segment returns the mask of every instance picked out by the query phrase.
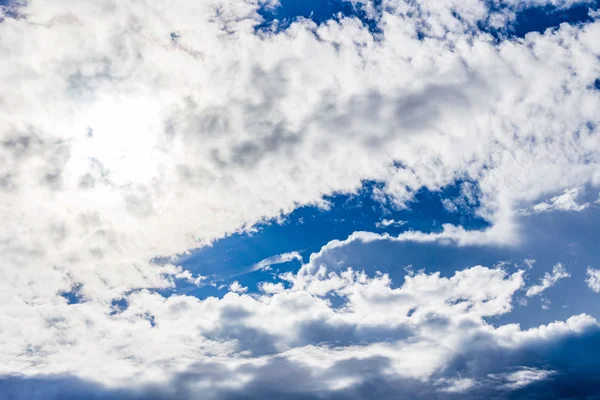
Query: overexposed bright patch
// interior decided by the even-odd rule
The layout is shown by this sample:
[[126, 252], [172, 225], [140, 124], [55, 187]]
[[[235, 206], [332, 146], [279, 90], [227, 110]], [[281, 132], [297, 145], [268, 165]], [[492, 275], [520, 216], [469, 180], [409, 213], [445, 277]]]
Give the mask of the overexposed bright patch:
[[75, 124], [77, 143], [74, 147], [74, 174], [84, 176], [95, 165], [100, 168], [110, 181], [118, 185], [148, 181], [156, 174], [159, 164], [159, 154], [156, 150], [157, 142], [162, 129], [159, 106], [157, 102], [147, 98], [112, 99], [108, 98], [97, 102], [78, 117]]

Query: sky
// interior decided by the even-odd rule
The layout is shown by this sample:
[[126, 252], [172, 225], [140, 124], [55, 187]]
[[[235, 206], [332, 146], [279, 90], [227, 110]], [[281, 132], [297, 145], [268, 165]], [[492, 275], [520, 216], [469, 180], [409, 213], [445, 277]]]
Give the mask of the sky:
[[13, 400], [326, 399], [600, 399], [600, 2], [596, 0], [173, 0], [168, 3], [155, 0], [0, 0], [0, 398]]

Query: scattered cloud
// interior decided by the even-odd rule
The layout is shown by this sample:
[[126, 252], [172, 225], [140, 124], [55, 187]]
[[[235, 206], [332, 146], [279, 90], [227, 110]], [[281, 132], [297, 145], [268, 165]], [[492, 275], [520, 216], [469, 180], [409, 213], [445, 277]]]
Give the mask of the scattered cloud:
[[234, 282], [230, 284], [229, 288], [230, 292], [237, 293], [244, 293], [248, 291], [248, 288], [241, 285], [238, 281], [234, 281]]
[[513, 390], [521, 388], [536, 382], [545, 380], [556, 374], [556, 371], [548, 370], [544, 370], [533, 368], [521, 368], [520, 370], [513, 372], [500, 375], [492, 375], [492, 378], [497, 380], [504, 381], [503, 387]]
[[[489, 24], [502, 29], [524, 5], [567, 6], [575, 1], [505, 1], [499, 11], [491, 11], [487, 1], [387, 1], [377, 18], [377, 35], [354, 17], [342, 17], [320, 24], [301, 18], [283, 29], [260, 29], [262, 0], [192, 0], [117, 2], [109, 1], [33, 0], [0, 7], [0, 268], [0, 318], [2, 322], [0, 375], [34, 381], [31, 398], [54, 390], [58, 399], [71, 397], [42, 381], [50, 376], [70, 387], [112, 391], [117, 398], [127, 398], [129, 390], [164, 398], [230, 398], [253, 392], [258, 397], [359, 397], [367, 390], [381, 390], [372, 397], [399, 396], [413, 398], [491, 390], [492, 381], [510, 390], [560, 378], [523, 355], [596, 332], [598, 321], [586, 314], [525, 330], [514, 324], [492, 325], [485, 319], [511, 312], [516, 291], [524, 289], [524, 274], [477, 266], [442, 276], [439, 272], [410, 274], [395, 288], [387, 274], [370, 276], [360, 270], [332, 271], [317, 263], [321, 253], [349, 242], [385, 240], [492, 246], [522, 244], [520, 206], [534, 204], [531, 212], [584, 210], [589, 203], [578, 203], [580, 188], [600, 186], [598, 59], [600, 55], [600, 21], [561, 27], [521, 38], [492, 37], [478, 27]], [[467, 207], [491, 226], [479, 232], [446, 223], [439, 232], [407, 231], [397, 236], [357, 231], [345, 241], [331, 241], [296, 272], [285, 273], [275, 282], [261, 282], [256, 294], [236, 280], [223, 297], [198, 298], [168, 292], [182, 280], [201, 287], [206, 278], [171, 264], [152, 262], [200, 248], [233, 233], [250, 232], [258, 223], [282, 218], [301, 205], [325, 205], [324, 195], [356, 192], [366, 180], [378, 182], [378, 198], [387, 205], [405, 209], [420, 190], [437, 191], [460, 180], [470, 181], [448, 207]], [[570, 274], [559, 264], [526, 294], [538, 295]], [[268, 258], [251, 267], [255, 271], [303, 257], [296, 251]], [[587, 283], [595, 291], [596, 270], [589, 269]], [[77, 302], [64, 299], [76, 287]]]
[[395, 227], [399, 227], [404, 225], [408, 222], [407, 221], [403, 221], [401, 220], [397, 221], [389, 219], [384, 219], [379, 222], [376, 223], [376, 227], [379, 228]]
[[[141, 291], [127, 295], [127, 308], [111, 314], [94, 302], [69, 305], [62, 303], [54, 306], [61, 319], [24, 305], [19, 308], [28, 315], [27, 323], [12, 325], [5, 334], [14, 339], [3, 350], [8, 362], [1, 365], [4, 374], [73, 376], [114, 387], [131, 386], [134, 379], [139, 390], [150, 384], [164, 388], [177, 387], [181, 390], [194, 388], [205, 396], [224, 397], [227, 391], [270, 390], [283, 394], [280, 379], [290, 380], [301, 370], [307, 385], [296, 388], [305, 395], [340, 393], [368, 383], [375, 375], [397, 383], [418, 380], [432, 391], [459, 393], [482, 387], [507, 389], [525, 386], [544, 375], [533, 371], [502, 375], [524, 359], [519, 355], [531, 346], [544, 346], [598, 328], [597, 320], [585, 315], [524, 331], [514, 324], [492, 327], [485, 318], [510, 313], [513, 297], [524, 285], [523, 270], [510, 274], [502, 270], [478, 266], [460, 271], [449, 277], [421, 272], [405, 278], [399, 287], [393, 288], [386, 273], [370, 277], [359, 271], [330, 272], [322, 268], [315, 270], [307, 264], [297, 273], [286, 273], [282, 277], [290, 286], [262, 284], [267, 288], [260, 296], [238, 295], [247, 290], [235, 281], [222, 299], [210, 298], [203, 300], [188, 296], [174, 295], [166, 298], [156, 293]], [[343, 306], [335, 307], [326, 299], [333, 294], [344, 299]], [[495, 351], [505, 354], [502, 362], [486, 363]], [[97, 361], [90, 363], [80, 357], [84, 348]], [[194, 380], [180, 382], [177, 371]], [[492, 386], [489, 376], [500, 376]], [[42, 328], [49, 324], [55, 328], [49, 331]]]
[[541, 298], [540, 300], [542, 304], [541, 307], [544, 310], [549, 310], [551, 305], [551, 300], [547, 298]]
[[587, 203], [578, 204], [577, 199], [583, 194], [583, 189], [579, 188], [575, 188], [573, 189], [565, 189], [564, 193], [561, 195], [553, 197], [547, 202], [539, 203], [532, 207], [531, 212], [536, 213], [554, 211], [583, 211], [591, 204]]
[[303, 262], [303, 259], [299, 252], [289, 252], [267, 258], [259, 262], [252, 266], [251, 271], [256, 271], [268, 269], [273, 265], [285, 263], [296, 260], [296, 261]]
[[448, 199], [443, 199], [442, 202], [444, 209], [448, 211], [449, 212], [454, 213], [458, 211], [458, 207], [457, 206], [452, 200]]
[[517, 299], [518, 304], [521, 306], [527, 306], [528, 302], [529, 301], [525, 298], [521, 298]]
[[588, 267], [587, 271], [587, 275], [586, 282], [590, 289], [597, 293], [600, 293], [600, 270]]
[[527, 267], [528, 269], [532, 269], [535, 264], [537, 261], [535, 259], [531, 258], [525, 258], [523, 262]]
[[571, 276], [560, 262], [553, 267], [552, 272], [546, 272], [541, 280], [540, 278], [540, 283], [532, 286], [527, 289], [526, 296], [531, 297], [539, 295], [547, 289], [555, 285], [560, 280]]
[[442, 204], [445, 210], [452, 213], [461, 212], [470, 212], [477, 205], [478, 201], [478, 190], [474, 184], [470, 182], [463, 182], [460, 187], [460, 195], [453, 199], [449, 199], [447, 198], [442, 200]]

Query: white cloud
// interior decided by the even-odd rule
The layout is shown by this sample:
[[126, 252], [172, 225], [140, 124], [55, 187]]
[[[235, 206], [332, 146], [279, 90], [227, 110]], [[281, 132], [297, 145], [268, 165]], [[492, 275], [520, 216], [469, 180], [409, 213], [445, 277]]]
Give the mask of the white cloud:
[[234, 282], [230, 284], [229, 289], [231, 292], [236, 293], [244, 293], [248, 291], [248, 288], [241, 285], [238, 281], [234, 281]]
[[524, 306], [525, 306], [529, 303], [528, 302], [526, 298], [519, 298], [517, 301], [519, 305]]
[[[258, 0], [174, 0], [168, 5], [152, 0], [134, 2], [31, 0], [20, 8], [21, 19], [6, 15], [0, 24], [0, 215], [0, 343], [0, 374], [36, 376], [66, 374], [116, 387], [135, 381], [163, 383], [201, 363], [212, 363], [222, 380], [199, 379], [194, 383], [207, 392], [243, 387], [262, 368], [282, 360], [315, 369], [306, 381], [325, 391], [361, 382], [362, 373], [344, 377], [327, 375], [327, 368], [345, 362], [387, 359], [386, 375], [428, 381], [479, 334], [490, 338], [491, 346], [514, 349], [527, 339], [541, 341], [597, 324], [586, 317], [525, 332], [513, 326], [491, 327], [483, 318], [509, 312], [514, 292], [523, 287], [523, 276], [477, 266], [449, 277], [420, 273], [408, 277], [400, 288], [392, 289], [388, 275], [371, 278], [355, 270], [336, 274], [310, 265], [286, 277], [291, 287], [276, 283], [263, 284], [260, 297], [228, 293], [223, 299], [163, 296], [151, 290], [172, 288], [180, 278], [200, 285], [204, 279], [171, 265], [162, 266], [149, 260], [183, 253], [307, 204], [323, 204], [323, 194], [356, 191], [365, 179], [381, 181], [380, 200], [405, 207], [422, 187], [435, 191], [461, 178], [476, 182], [479, 213], [492, 227], [479, 233], [447, 224], [441, 233], [406, 232], [393, 240], [454, 242], [459, 245], [520, 243], [518, 208], [568, 188], [600, 185], [600, 138], [591, 127], [599, 125], [600, 94], [589, 87], [598, 76], [600, 22], [571, 26], [517, 40], [494, 40], [473, 28], [488, 17], [487, 3], [479, 0], [439, 2], [390, 1], [378, 24], [384, 34], [376, 38], [354, 19], [346, 18], [318, 26], [304, 19], [277, 33], [256, 33]], [[68, 305], [59, 294], [78, 286], [82, 303]], [[126, 297], [128, 309], [115, 314], [110, 302]], [[387, 236], [357, 232], [351, 240], [378, 240]], [[333, 293], [346, 301], [340, 310], [325, 296]], [[295, 252], [260, 266], [300, 259]], [[574, 207], [568, 198], [547, 203], [554, 207]], [[464, 388], [468, 381], [457, 381], [446, 388]], [[373, 330], [391, 340], [372, 340]], [[238, 282], [229, 291], [245, 291]]]
[[540, 299], [542, 304], [541, 307], [544, 310], [549, 310], [551, 306], [551, 300], [546, 298], [542, 298]]
[[[179, 373], [195, 376], [195, 370], [206, 364], [213, 373], [209, 379], [201, 373], [192, 387], [207, 396], [225, 390], [241, 390], [260, 377], [274, 388], [279, 384], [262, 370], [272, 365], [287, 377], [288, 372], [309, 370], [307, 393], [314, 389], [326, 393], [358, 385], [368, 379], [359, 365], [369, 366], [375, 360], [385, 360], [383, 376], [393, 380], [416, 379], [438, 391], [456, 393], [470, 391], [489, 384], [488, 374], [499, 374], [493, 386], [509, 389], [524, 386], [542, 376], [521, 371], [506, 375], [501, 371], [515, 367], [507, 356], [530, 346], [547, 346], [565, 337], [598, 328], [597, 321], [585, 315], [524, 331], [514, 324], [492, 327], [484, 318], [509, 312], [513, 296], [523, 285], [522, 271], [509, 275], [501, 270], [475, 266], [445, 278], [438, 273], [409, 275], [398, 288], [393, 288], [387, 275], [373, 277], [351, 270], [338, 274], [320, 270], [315, 274], [306, 269], [286, 277], [294, 284], [289, 288], [254, 297], [229, 293], [221, 299], [209, 298], [205, 300], [177, 295], [167, 298], [144, 290], [127, 296], [128, 308], [110, 316], [107, 309], [94, 303], [44, 305], [43, 309], [30, 305], [12, 304], [5, 312], [21, 314], [22, 319], [2, 332], [4, 362], [0, 370], [4, 374], [22, 374], [26, 376], [66, 374], [116, 387], [131, 387], [133, 378], [139, 387], [151, 382], [169, 387], [169, 382]], [[483, 369], [472, 369], [458, 381], [448, 364], [469, 349], [481, 349], [467, 356]], [[501, 351], [508, 361], [485, 367], [489, 351]], [[325, 297], [331, 290], [346, 301], [341, 308], [334, 308]], [[341, 366], [356, 363], [356, 371]], [[233, 284], [231, 289], [239, 292], [240, 285]], [[319, 285], [329, 287], [330, 291], [323, 291]]]
[[591, 289], [596, 293], [600, 293], [600, 270], [588, 267], [587, 271], [587, 275], [586, 282], [590, 288]]
[[573, 189], [566, 189], [562, 195], [553, 197], [547, 202], [539, 203], [533, 206], [530, 212], [538, 213], [558, 210], [559, 211], [582, 211], [589, 207], [589, 203], [578, 204], [577, 200], [583, 193], [583, 189], [579, 188], [575, 188]]
[[303, 260], [301, 255], [297, 252], [289, 252], [267, 258], [255, 264], [251, 269], [251, 271], [255, 271], [267, 269], [273, 265], [285, 263], [296, 260], [302, 262]]
[[535, 382], [545, 380], [556, 374], [556, 371], [548, 370], [544, 370], [533, 368], [523, 368], [517, 371], [500, 375], [494, 375], [492, 378], [504, 381], [504, 387], [512, 390], [521, 388]]
[[467, 230], [460, 226], [456, 226], [451, 224], [442, 224], [442, 232], [432, 233], [425, 233], [418, 231], [408, 230], [396, 236], [385, 233], [380, 234], [375, 232], [359, 231], [354, 232], [347, 238], [343, 240], [332, 240], [321, 248], [320, 252], [311, 255], [311, 263], [318, 263], [318, 258], [330, 251], [356, 241], [364, 243], [379, 241], [427, 243], [453, 244], [459, 246], [507, 245], [511, 245], [515, 243], [513, 238], [507, 236], [503, 236], [505, 230], [510, 228], [497, 224], [483, 231]]
[[443, 199], [442, 202], [444, 208], [449, 212], [454, 213], [458, 211], [458, 207], [449, 199]]
[[281, 292], [285, 291], [285, 287], [284, 287], [283, 283], [279, 282], [277, 283], [267, 282], [263, 282], [259, 285], [259, 289], [263, 292], [268, 294], [272, 294]]
[[[407, 277], [401, 286], [394, 290], [387, 274], [371, 278], [362, 273], [349, 270], [339, 274], [320, 271], [315, 274], [306, 269], [285, 278], [293, 283], [289, 289], [275, 291], [256, 298], [229, 292], [223, 299], [209, 298], [203, 301], [187, 296], [163, 297], [145, 290], [127, 296], [128, 308], [111, 316], [106, 308], [92, 302], [69, 305], [60, 302], [39, 307], [14, 303], [4, 305], [4, 315], [19, 313], [24, 317], [2, 332], [4, 360], [0, 371], [5, 374], [70, 374], [114, 386], [126, 383], [134, 376], [141, 384], [150, 380], [166, 381], [175, 371], [183, 371], [201, 360], [223, 364], [236, 376], [236, 365], [262, 365], [277, 356], [315, 369], [316, 377], [343, 360], [385, 357], [391, 359], [391, 373], [398, 377], [427, 379], [445, 366], [470, 338], [489, 336], [490, 344], [512, 351], [532, 341], [537, 343], [594, 326], [595, 320], [583, 316], [582, 324], [573, 322], [526, 331], [510, 326], [494, 329], [483, 318], [510, 312], [513, 295], [523, 286], [522, 271], [509, 275], [502, 270], [474, 267], [445, 278], [436, 273], [429, 275], [422, 273]], [[346, 300], [342, 308], [335, 309], [323, 298], [332, 291]], [[95, 360], [79, 357], [84, 348]], [[380, 344], [377, 339], [383, 333], [391, 340]], [[231, 291], [244, 291], [239, 283], [233, 283]], [[335, 348], [313, 347], [336, 344]], [[339, 334], [345, 331], [353, 333], [348, 337]], [[53, 329], [42, 329], [49, 324]], [[314, 334], [306, 336], [307, 329]]]
[[523, 262], [527, 267], [528, 269], [532, 269], [535, 264], [538, 261], [535, 259], [531, 258], [527, 258], [523, 260]]
[[540, 280], [540, 284], [530, 286], [526, 293], [526, 297], [532, 297], [540, 294], [549, 288], [553, 286], [560, 280], [571, 276], [560, 262], [553, 267], [552, 272], [546, 272]]
[[395, 227], [399, 227], [404, 225], [408, 222], [406, 221], [401, 221], [403, 220], [396, 221], [392, 219], [382, 219], [381, 221], [376, 223], [376, 227], [379, 228]]
[[437, 384], [441, 386], [440, 391], [450, 393], [462, 393], [468, 391], [477, 385], [477, 383], [475, 380], [467, 378], [460, 378], [456, 379], [441, 379]]

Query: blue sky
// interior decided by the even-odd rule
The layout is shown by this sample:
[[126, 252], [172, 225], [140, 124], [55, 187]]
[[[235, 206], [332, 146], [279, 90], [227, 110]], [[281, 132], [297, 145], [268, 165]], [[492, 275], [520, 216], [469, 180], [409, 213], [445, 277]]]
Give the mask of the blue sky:
[[[299, 18], [308, 18], [319, 24], [335, 18], [340, 14], [344, 16], [352, 16], [358, 18], [374, 32], [377, 33], [376, 16], [381, 12], [383, 5], [381, 1], [374, 1], [375, 16], [368, 16], [360, 2], [355, 4], [345, 1], [327, 0], [323, 1], [317, 0], [298, 1], [294, 0], [281, 0], [277, 6], [268, 6], [261, 9], [260, 14], [264, 19], [263, 26], [268, 25], [274, 22], [284, 26]], [[530, 32], [542, 32], [550, 28], [556, 28], [562, 23], [580, 23], [592, 21], [588, 10], [598, 9], [599, 5], [598, 1], [585, 2], [568, 7], [557, 7], [542, 3], [538, 6], [534, 3], [521, 5], [516, 13], [514, 22], [509, 26], [500, 30], [493, 29], [482, 24], [483, 30], [488, 30], [493, 34], [514, 35], [520, 38]], [[494, 7], [502, 9], [501, 2]], [[493, 11], [493, 2], [491, 2]]]
[[600, 0], [533, 0], [529, 1], [331, 0], [176, 0], [168, 7], [156, 0], [130, 2], [49, 0], [0, 1], [0, 132], [0, 262], [0, 398], [13, 399], [366, 399], [597, 399], [600, 392], [600, 121]]
[[[182, 256], [179, 262], [192, 272], [210, 275], [214, 274], [216, 279], [224, 279], [231, 275], [241, 274], [248, 268], [267, 258], [280, 254], [297, 251], [307, 261], [311, 254], [319, 251], [322, 246], [332, 240], [343, 240], [356, 231], [374, 231], [396, 235], [409, 229], [430, 232], [440, 231], [443, 223], [459, 224], [472, 229], [483, 229], [487, 224], [484, 220], [470, 213], [451, 213], [445, 210], [441, 201], [445, 197], [454, 198], [460, 190], [460, 184], [435, 192], [423, 191], [416, 195], [414, 202], [408, 208], [402, 209], [376, 199], [373, 190], [378, 184], [369, 181], [356, 193], [326, 196], [327, 205], [321, 207], [315, 206], [305, 206], [297, 209], [282, 219], [272, 220], [259, 224], [249, 233], [238, 233], [215, 242], [212, 246], [200, 248], [188, 255]], [[382, 225], [382, 221], [391, 221], [389, 226]], [[263, 279], [256, 275], [247, 279]]]
[[[600, 308], [594, 303], [598, 296], [587, 288], [585, 280], [587, 266], [596, 266], [599, 255], [597, 233], [600, 209], [595, 206], [578, 213], [565, 211], [527, 216], [523, 222], [526, 240], [521, 245], [513, 247], [481, 246], [458, 247], [450, 244], [401, 243], [385, 240], [368, 244], [357, 242], [329, 254], [326, 260], [329, 268], [341, 270], [350, 267], [366, 271], [370, 274], [377, 272], [389, 273], [396, 286], [401, 285], [409, 267], [415, 271], [423, 269], [428, 272], [440, 271], [443, 276], [450, 276], [457, 270], [478, 265], [501, 266], [510, 271], [526, 267], [528, 279], [534, 284], [559, 261], [568, 268], [572, 276], [536, 298], [529, 299], [527, 306], [518, 306], [509, 314], [500, 317], [493, 323], [518, 323], [527, 328], [566, 318], [571, 315], [585, 312], [600, 318]], [[202, 298], [225, 295], [231, 283], [237, 281], [251, 291], [257, 291], [257, 283], [265, 281], [279, 281], [276, 275], [288, 271], [296, 271], [303, 263], [296, 259], [272, 266], [272, 270], [252, 271], [252, 267], [261, 261], [280, 254], [298, 252], [305, 262], [324, 245], [333, 240], [344, 240], [355, 231], [372, 231], [396, 236], [406, 231], [440, 232], [442, 224], [449, 223], [475, 230], [485, 229], [489, 224], [474, 212], [477, 205], [451, 213], [443, 207], [442, 200], [455, 198], [460, 192], [461, 182], [436, 192], [422, 190], [406, 208], [398, 209], [374, 199], [373, 189], [376, 185], [368, 182], [356, 194], [328, 196], [329, 208], [305, 206], [280, 219], [257, 225], [252, 233], [238, 233], [216, 241], [212, 246], [201, 248], [181, 257], [178, 261], [184, 268], [195, 274], [207, 275], [211, 278], [200, 288], [182, 283], [173, 293], [184, 293]], [[553, 305], [547, 310], [542, 310], [541, 298], [549, 298]], [[383, 220], [401, 222], [387, 227], [380, 225]], [[535, 260], [535, 268], [529, 270], [525, 260]]]

